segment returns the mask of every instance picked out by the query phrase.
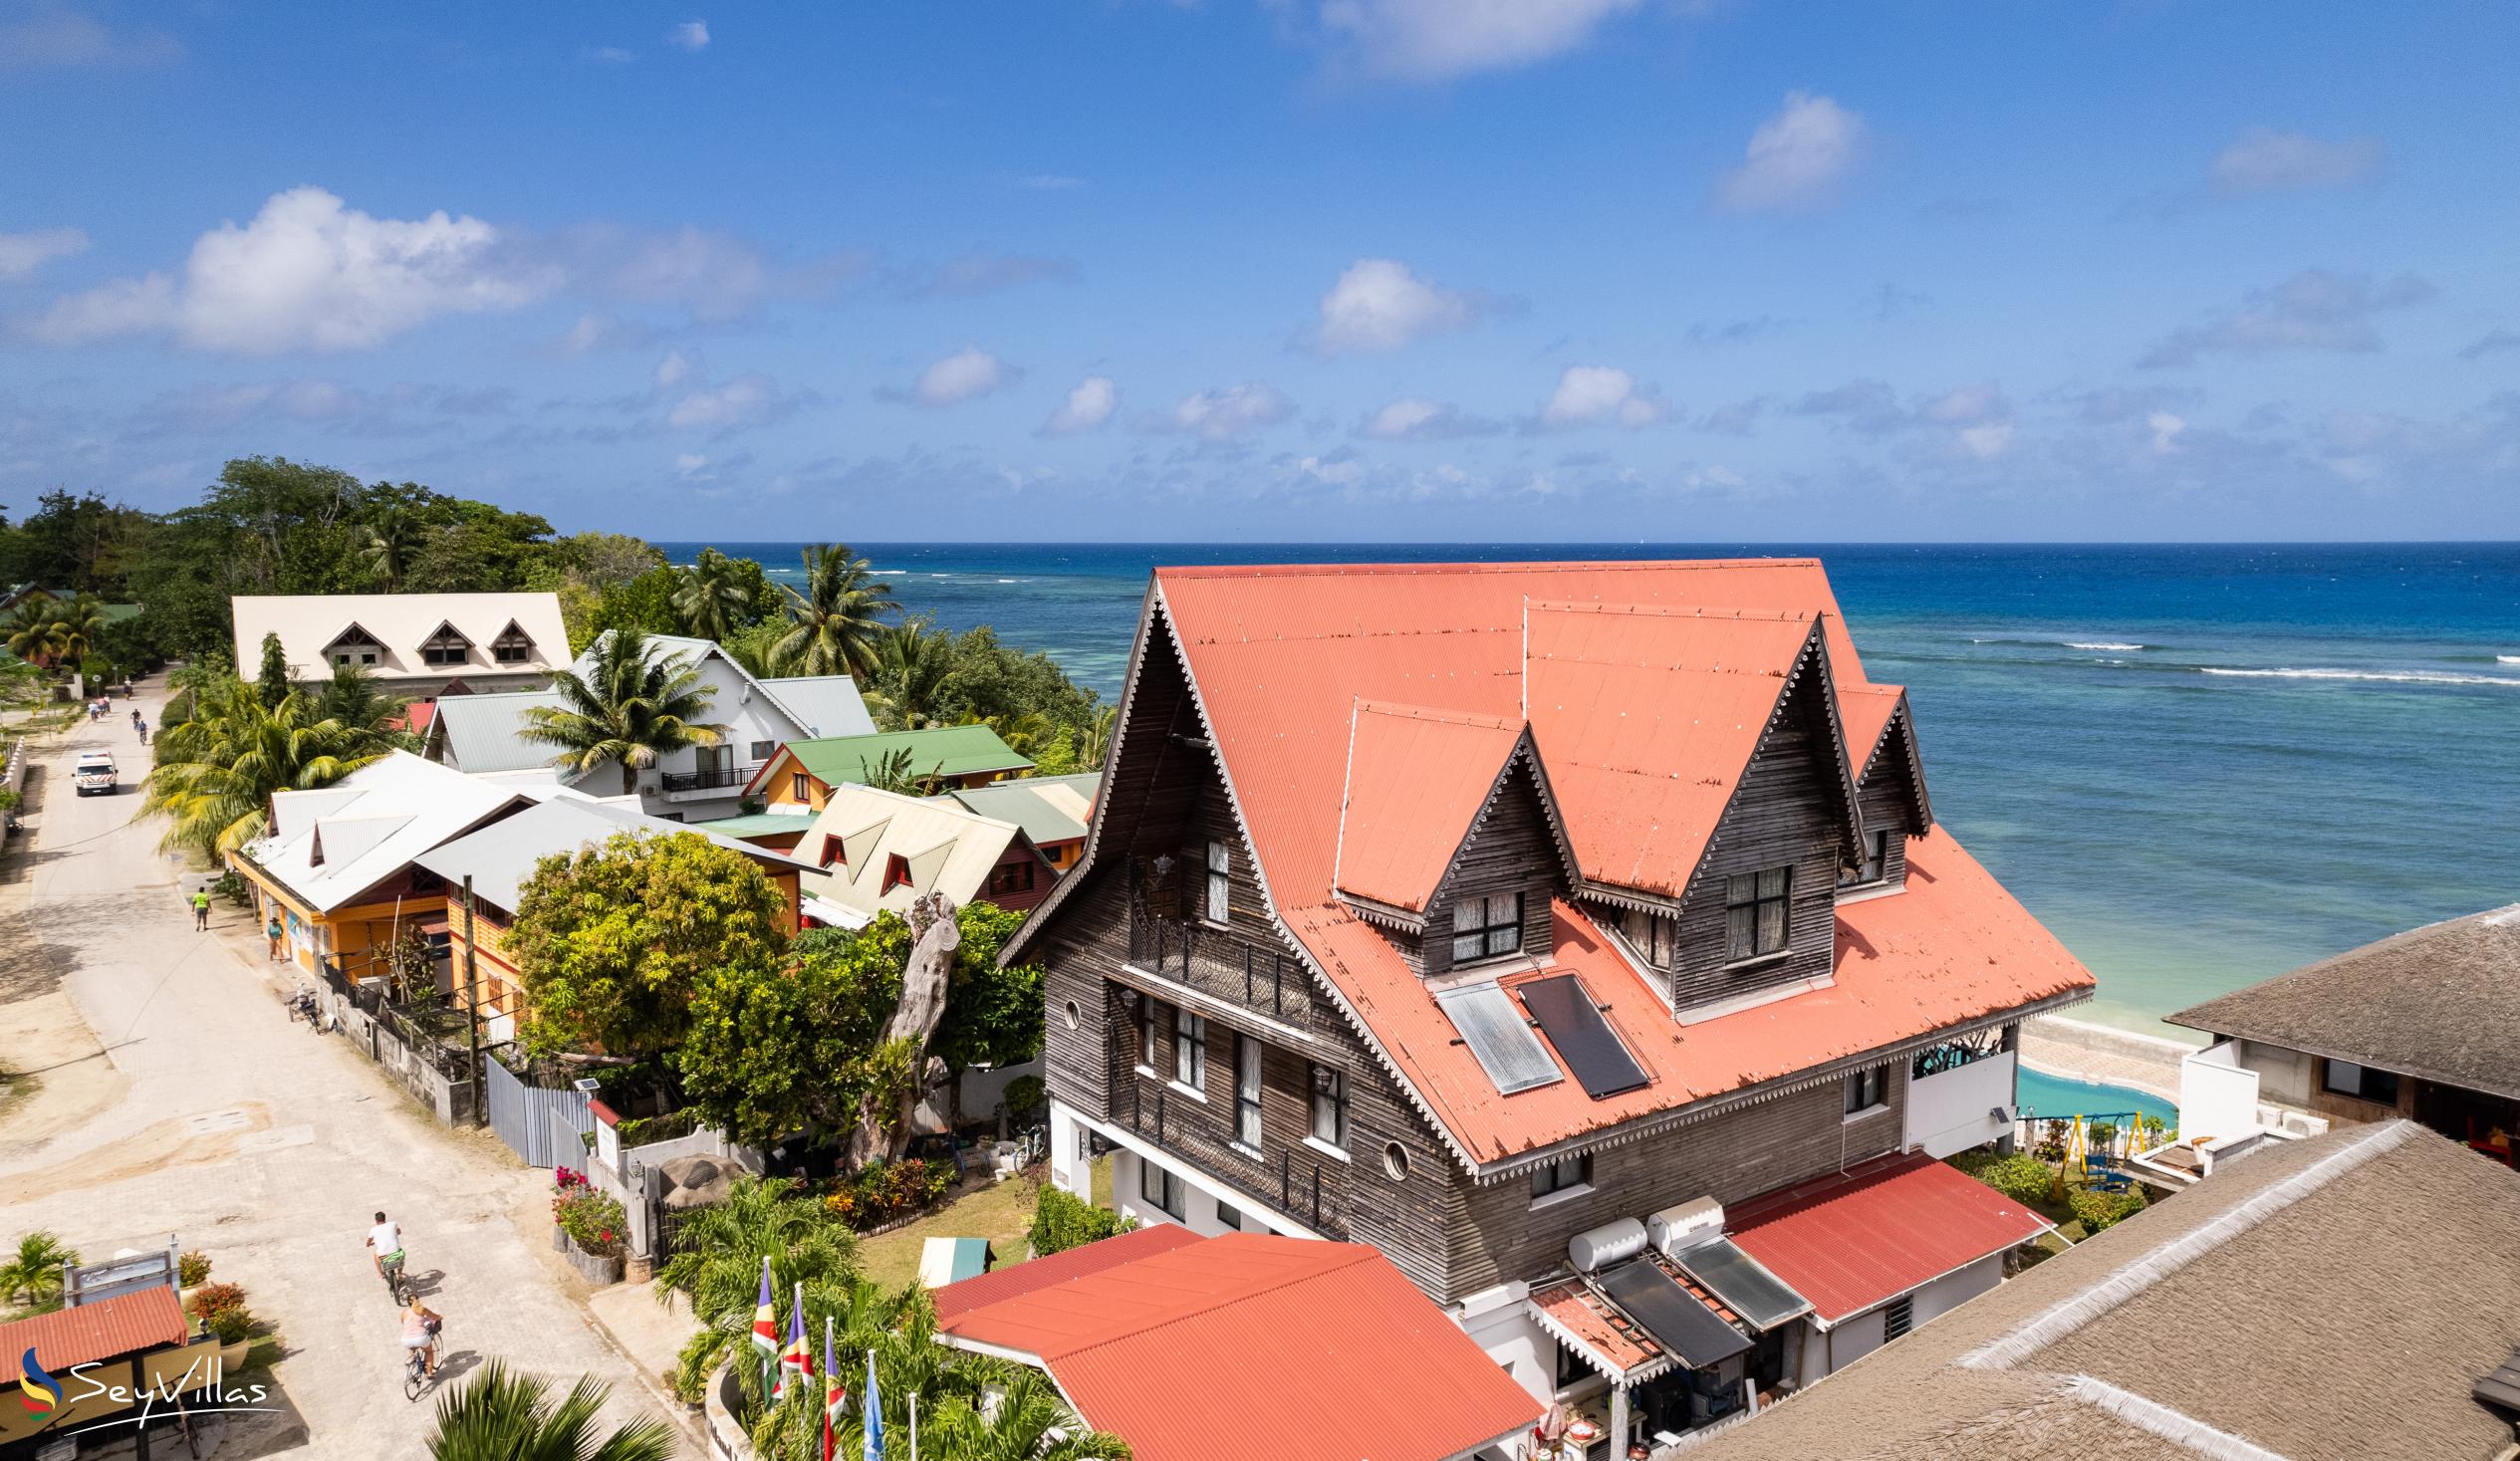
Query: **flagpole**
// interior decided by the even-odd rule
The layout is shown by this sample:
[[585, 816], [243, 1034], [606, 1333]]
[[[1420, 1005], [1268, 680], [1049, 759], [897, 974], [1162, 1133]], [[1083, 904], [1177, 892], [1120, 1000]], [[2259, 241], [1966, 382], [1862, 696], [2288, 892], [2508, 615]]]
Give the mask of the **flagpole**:
[[917, 1453], [918, 1422], [917, 1415], [917, 1394], [914, 1389], [909, 1397], [909, 1409], [908, 1413], [909, 1425], [910, 1461], [916, 1461]]

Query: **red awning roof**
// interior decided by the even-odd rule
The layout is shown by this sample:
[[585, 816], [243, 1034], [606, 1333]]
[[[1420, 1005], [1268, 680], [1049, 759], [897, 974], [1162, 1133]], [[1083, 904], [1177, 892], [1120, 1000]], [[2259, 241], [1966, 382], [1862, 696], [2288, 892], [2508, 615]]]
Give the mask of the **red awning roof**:
[[1201, 1241], [1199, 1235], [1176, 1223], [1140, 1228], [1040, 1258], [1007, 1266], [933, 1290], [932, 1300], [941, 1326], [971, 1311], [1035, 1293], [1152, 1255]]
[[1832, 1325], [1972, 1263], [2025, 1242], [2052, 1227], [2044, 1218], [1956, 1169], [1918, 1153], [1886, 1156], [1737, 1205], [1726, 1214], [1730, 1240], [1811, 1302], [1818, 1317]]
[[163, 1286], [116, 1296], [82, 1306], [0, 1325], [0, 1384], [14, 1384], [23, 1377], [22, 1355], [32, 1347], [44, 1369], [58, 1376], [77, 1365], [183, 1342], [189, 1330], [175, 1290]]
[[1036, 1357], [1091, 1424], [1126, 1438], [1140, 1461], [1444, 1461], [1519, 1430], [1537, 1420], [1543, 1407], [1376, 1250], [1360, 1245], [1229, 1233], [1182, 1245], [975, 1308], [961, 1307], [939, 1334], [957, 1340]]

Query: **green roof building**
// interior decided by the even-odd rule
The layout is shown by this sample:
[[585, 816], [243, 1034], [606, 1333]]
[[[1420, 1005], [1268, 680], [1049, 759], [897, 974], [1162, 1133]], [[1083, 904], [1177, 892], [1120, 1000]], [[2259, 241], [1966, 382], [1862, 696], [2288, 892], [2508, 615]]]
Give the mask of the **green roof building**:
[[833, 786], [870, 783], [888, 759], [905, 754], [908, 772], [940, 791], [982, 786], [1001, 777], [1029, 772], [1035, 764], [1013, 750], [985, 723], [909, 731], [793, 741], [783, 744], [750, 783], [746, 794], [770, 807], [799, 803], [819, 811]]

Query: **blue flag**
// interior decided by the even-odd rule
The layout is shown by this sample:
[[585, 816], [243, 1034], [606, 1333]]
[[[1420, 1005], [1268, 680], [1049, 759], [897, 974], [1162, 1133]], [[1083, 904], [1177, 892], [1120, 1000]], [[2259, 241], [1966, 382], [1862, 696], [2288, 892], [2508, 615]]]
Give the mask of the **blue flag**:
[[884, 1453], [883, 1428], [874, 1355], [869, 1349], [867, 1385], [862, 1400], [864, 1444], [863, 1461], [883, 1461]]

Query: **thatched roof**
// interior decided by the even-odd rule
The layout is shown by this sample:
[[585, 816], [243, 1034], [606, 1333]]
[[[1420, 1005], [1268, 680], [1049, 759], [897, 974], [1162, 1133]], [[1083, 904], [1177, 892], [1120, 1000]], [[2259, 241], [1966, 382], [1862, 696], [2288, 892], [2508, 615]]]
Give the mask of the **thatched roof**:
[[2476, 1091], [2520, 1099], [2520, 1047], [2510, 1036], [2520, 1025], [2520, 903], [2400, 933], [2170, 1015], [2167, 1023], [2352, 1062]]
[[2410, 1461], [2494, 1456], [2511, 1432], [2470, 1390], [2520, 1343], [2520, 1245], [2510, 1241], [2520, 1176], [2407, 1121], [2356, 1128], [2254, 1155], [1874, 1352], [1772, 1410], [1682, 1451], [1682, 1461], [1886, 1460], [1947, 1455], [1989, 1461], [2070, 1456], [2080, 1461], [2195, 1461], [2199, 1455]]

